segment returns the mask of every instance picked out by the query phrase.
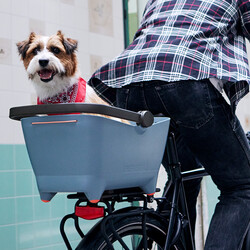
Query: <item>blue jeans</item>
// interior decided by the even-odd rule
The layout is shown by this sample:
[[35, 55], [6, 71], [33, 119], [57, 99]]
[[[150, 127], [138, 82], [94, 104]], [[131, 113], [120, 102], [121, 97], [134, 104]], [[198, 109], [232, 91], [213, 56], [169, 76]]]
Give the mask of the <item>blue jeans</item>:
[[[208, 79], [196, 81], [183, 81], [170, 83], [159, 81], [154, 81], [138, 83], [134, 83], [117, 90], [117, 106], [134, 111], [145, 110], [149, 110], [154, 114], [160, 113], [171, 118], [171, 130], [176, 134], [178, 153], [183, 171], [199, 168], [202, 164], [211, 176], [221, 193], [210, 225], [205, 247], [205, 249], [216, 250], [234, 250], [241, 249], [242, 243], [250, 224], [250, 151], [246, 136], [237, 118], [227, 103], [222, 96], [214, 87]], [[196, 180], [185, 183], [185, 189], [192, 228], [194, 231], [194, 225], [196, 216], [195, 211], [195, 206], [200, 186], [200, 180]]]

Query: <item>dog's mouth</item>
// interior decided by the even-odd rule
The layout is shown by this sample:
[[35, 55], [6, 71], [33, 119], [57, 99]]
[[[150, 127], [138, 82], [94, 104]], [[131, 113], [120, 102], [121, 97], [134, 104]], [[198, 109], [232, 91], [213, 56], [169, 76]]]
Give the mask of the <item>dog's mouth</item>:
[[52, 70], [48, 69], [43, 69], [39, 71], [38, 72], [39, 77], [40, 75], [40, 80], [44, 82], [48, 82], [52, 80], [54, 76], [55, 74], [56, 76], [56, 72]]

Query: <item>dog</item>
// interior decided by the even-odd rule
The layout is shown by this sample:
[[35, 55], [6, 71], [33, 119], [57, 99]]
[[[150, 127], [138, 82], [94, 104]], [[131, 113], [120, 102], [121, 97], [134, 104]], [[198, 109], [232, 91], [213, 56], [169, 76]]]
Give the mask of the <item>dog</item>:
[[101, 99], [89, 85], [87, 85], [85, 80], [81, 78], [78, 68], [78, 62], [76, 52], [78, 43], [77, 40], [65, 37], [63, 33], [59, 30], [56, 34], [49, 37], [47, 36], [41, 36], [31, 32], [28, 39], [17, 43], [18, 51], [29, 78], [32, 82], [37, 95], [37, 104], [66, 103], [82, 102], [109, 105]]

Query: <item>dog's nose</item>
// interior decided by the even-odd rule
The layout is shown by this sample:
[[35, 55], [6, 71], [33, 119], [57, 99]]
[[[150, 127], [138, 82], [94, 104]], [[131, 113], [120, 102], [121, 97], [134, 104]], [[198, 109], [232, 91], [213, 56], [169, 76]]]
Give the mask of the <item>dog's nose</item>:
[[45, 67], [48, 65], [49, 61], [50, 60], [44, 59], [40, 59], [39, 62], [40, 66]]

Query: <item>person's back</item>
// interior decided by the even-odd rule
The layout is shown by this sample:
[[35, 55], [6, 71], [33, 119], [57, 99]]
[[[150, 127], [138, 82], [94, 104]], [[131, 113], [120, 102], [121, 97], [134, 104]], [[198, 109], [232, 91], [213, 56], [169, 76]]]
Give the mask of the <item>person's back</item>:
[[[230, 92], [231, 85], [227, 84], [225, 89], [232, 103], [238, 100], [247, 93], [248, 84], [245, 81], [250, 78], [248, 62], [244, 36], [250, 39], [250, 34], [247, 29], [250, 24], [245, 13], [246, 5], [243, 0], [201, 0], [171, 0], [167, 1], [163, 0], [152, 0], [147, 3], [142, 21], [133, 41], [120, 55], [96, 72], [91, 80], [91, 84], [96, 85], [94, 81], [95, 77], [99, 79], [108, 86], [116, 88], [132, 83], [130, 82], [148, 81], [156, 79], [169, 82], [193, 79], [197, 80], [201, 79], [214, 78], [218, 79], [222, 82], [242, 82], [236, 87], [237, 93]], [[218, 82], [212, 81], [219, 88], [222, 84], [218, 86]]]
[[[144, 17], [132, 43], [119, 57], [122, 62], [124, 55], [131, 63], [126, 69], [124, 81], [129, 81], [130, 72], [138, 72], [142, 66], [144, 70], [139, 77], [139, 80], [152, 80], [155, 74], [158, 79], [168, 81], [176, 81], [190, 79], [202, 79], [216, 77], [220, 79], [231, 81], [244, 80], [249, 77], [247, 59], [246, 48], [242, 37], [238, 30], [240, 23], [236, 23], [235, 20], [239, 20], [238, 2], [235, 0], [228, 1], [214, 0], [205, 1], [195, 0], [177, 0], [163, 1], [157, 0], [149, 2]], [[119, 73], [114, 77], [119, 81], [121, 72], [119, 68]], [[132, 81], [138, 81], [138, 75], [132, 77]], [[239, 73], [236, 65], [241, 65], [241, 70]], [[149, 72], [153, 69], [156, 69], [155, 73]]]
[[[205, 249], [232, 250], [240, 249], [250, 224], [250, 150], [245, 134], [234, 112], [238, 101], [249, 92], [250, 77], [245, 42], [245, 38], [250, 38], [250, 1], [241, 0], [149, 0], [139, 29], [135, 35], [134, 41], [118, 56], [95, 72], [89, 82], [104, 99], [120, 107], [136, 111], [147, 109], [155, 114], [160, 113], [171, 118], [171, 129], [176, 134], [178, 152], [183, 170], [189, 170], [203, 165], [221, 192], [220, 201], [217, 205], [210, 226]], [[194, 230], [196, 200], [199, 190], [200, 180], [186, 183], [185, 187], [191, 220], [191, 225]], [[231, 102], [231, 106], [225, 101], [220, 92], [223, 87]], [[166, 161], [166, 156], [163, 160], [163, 166]]]

